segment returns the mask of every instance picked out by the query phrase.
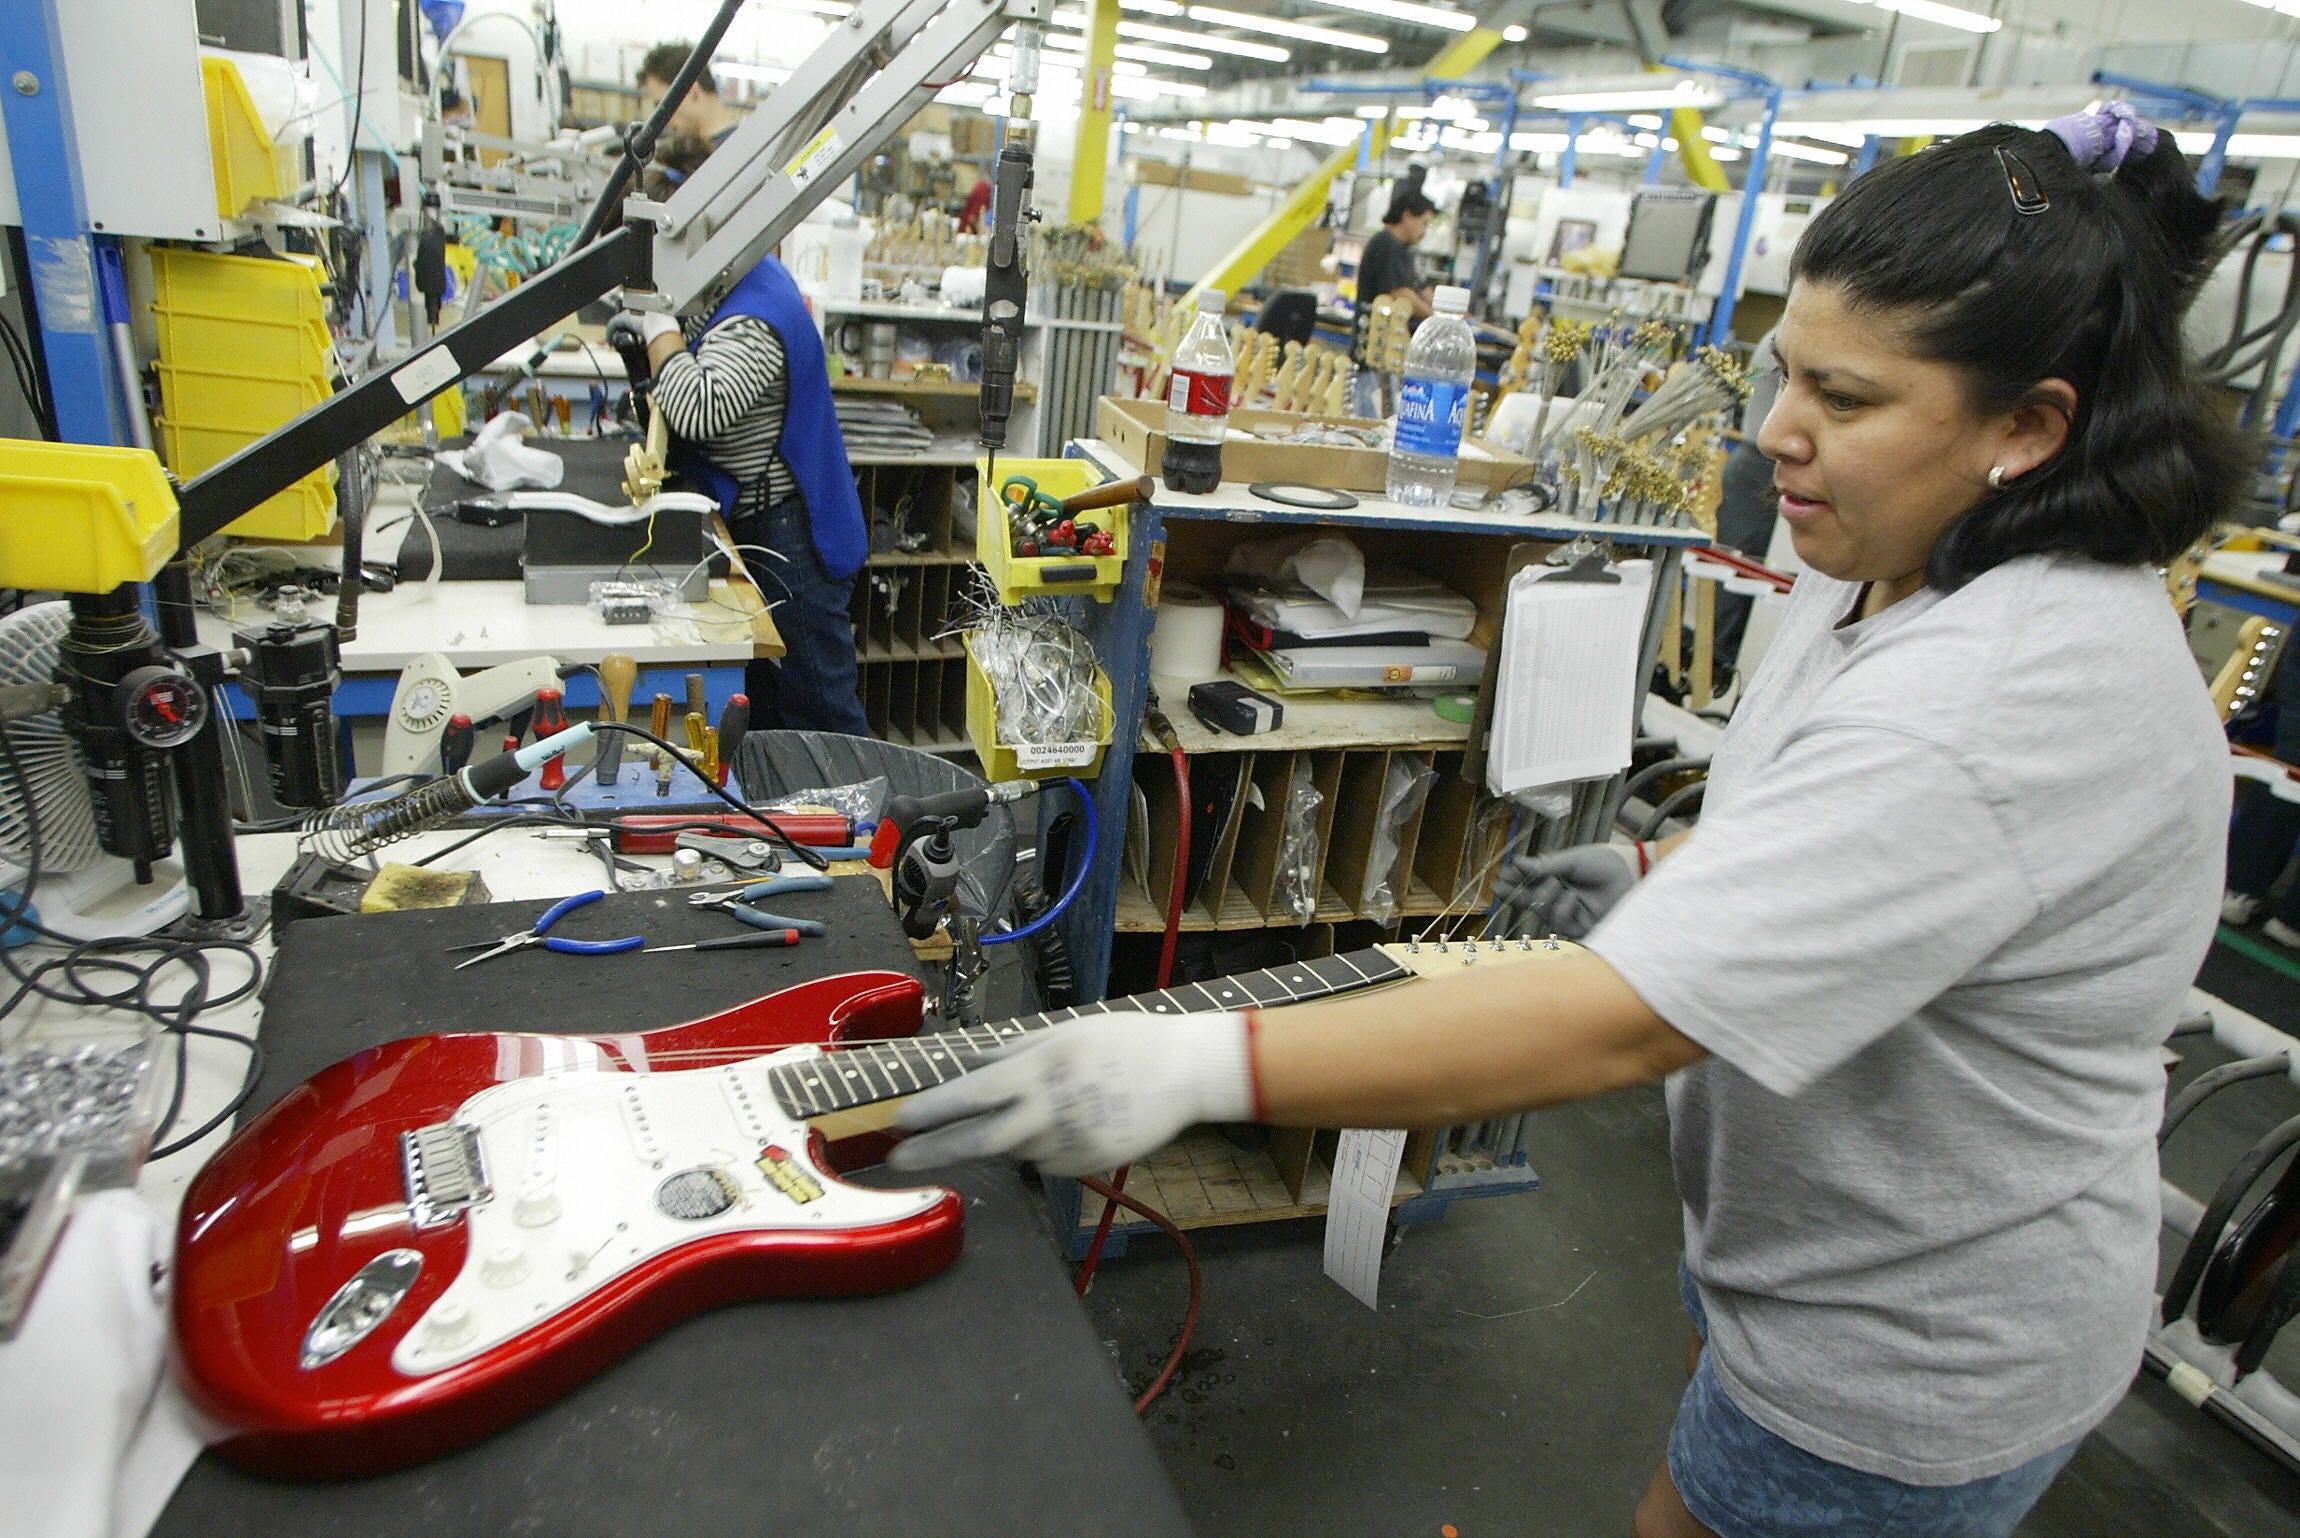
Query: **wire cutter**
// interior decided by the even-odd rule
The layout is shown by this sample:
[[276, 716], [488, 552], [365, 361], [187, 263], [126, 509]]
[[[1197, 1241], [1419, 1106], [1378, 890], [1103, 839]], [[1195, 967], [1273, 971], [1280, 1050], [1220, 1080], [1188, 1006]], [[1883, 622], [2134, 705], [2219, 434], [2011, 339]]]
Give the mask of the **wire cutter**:
[[834, 884], [830, 877], [817, 874], [781, 876], [755, 883], [732, 892], [695, 894], [689, 898], [691, 906], [698, 908], [721, 908], [746, 925], [765, 930], [794, 930], [803, 935], [820, 936], [827, 932], [820, 921], [787, 917], [765, 912], [750, 905], [756, 901], [779, 894], [830, 891]]
[[602, 955], [621, 953], [637, 949], [645, 944], [644, 936], [632, 935], [610, 940], [588, 941], [549, 936], [547, 932], [564, 916], [571, 911], [602, 899], [607, 894], [602, 890], [593, 890], [563, 899], [545, 912], [530, 929], [506, 936], [499, 941], [485, 941], [447, 948], [451, 951], [481, 949], [483, 953], [457, 964], [456, 971], [508, 953], [537, 945], [561, 954]]

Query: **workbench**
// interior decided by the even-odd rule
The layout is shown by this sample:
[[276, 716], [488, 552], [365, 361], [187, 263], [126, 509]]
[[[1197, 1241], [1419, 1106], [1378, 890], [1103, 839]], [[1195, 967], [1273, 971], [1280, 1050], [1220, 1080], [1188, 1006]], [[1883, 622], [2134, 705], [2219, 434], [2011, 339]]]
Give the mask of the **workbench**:
[[[684, 700], [684, 674], [702, 671], [714, 721], [730, 696], [744, 690], [744, 668], [753, 658], [780, 658], [786, 650], [767, 605], [738, 552], [687, 624], [608, 625], [586, 604], [530, 605], [516, 576], [523, 531], [517, 523], [485, 531], [453, 523], [453, 497], [486, 493], [441, 467], [423, 491], [387, 482], [366, 514], [365, 559], [390, 563], [405, 549], [430, 554], [424, 529], [412, 515], [419, 497], [449, 537], [491, 542], [502, 577], [482, 580], [403, 581], [388, 593], [366, 592], [360, 599], [358, 635], [340, 646], [343, 679], [335, 695], [336, 714], [349, 718], [387, 715], [402, 669], [421, 654], [441, 653], [464, 674], [542, 654], [567, 664], [596, 664], [611, 652], [631, 655], [643, 670], [635, 696], [644, 700], [659, 690]], [[565, 489], [613, 503], [627, 438], [541, 440], [568, 464]], [[270, 624], [273, 612], [251, 601], [229, 618], [202, 610], [198, 618], [203, 642], [229, 647], [232, 632]], [[563, 701], [570, 709], [591, 710], [599, 704], [596, 678], [587, 673], [566, 680]], [[235, 716], [246, 720], [253, 712], [236, 690], [231, 691]], [[332, 619], [335, 600], [323, 597], [309, 612]]]
[[[203, 1454], [153, 1529], [155, 1535], [386, 1534], [720, 1535], [731, 1532], [1006, 1534], [1085, 1527], [1106, 1534], [1180, 1535], [1188, 1530], [1154, 1451], [1053, 1252], [1026, 1189], [1002, 1163], [944, 1176], [967, 1200], [965, 1253], [947, 1272], [913, 1289], [880, 1297], [741, 1305], [696, 1317], [666, 1332], [566, 1398], [480, 1444], [395, 1474], [336, 1484], [297, 1485], [256, 1478]], [[634, 1031], [694, 1017], [808, 978], [867, 968], [917, 970], [874, 879], [846, 879], [834, 892], [782, 899], [829, 923], [831, 940], [692, 963], [687, 958], [520, 953], [457, 976], [444, 945], [505, 934], [531, 921], [551, 897], [596, 886], [597, 865], [573, 849], [506, 831], [450, 862], [482, 870], [500, 901], [484, 907], [302, 921], [286, 931], [261, 1013], [269, 1061], [250, 1112], [351, 1050], [401, 1036], [439, 1030]], [[643, 930], [655, 944], [727, 933], [733, 926], [672, 890], [615, 895], [585, 911], [585, 934]], [[184, 1116], [196, 1123], [239, 1082], [238, 1049], [199, 1042]], [[145, 1171], [138, 1190], [171, 1221], [185, 1184], [224, 1134]], [[270, 885], [292, 856], [292, 837], [244, 838], [243, 869], [251, 891]], [[238, 1031], [257, 1026], [252, 1003], [202, 1021]], [[461, 835], [440, 832], [393, 847], [401, 859]]]

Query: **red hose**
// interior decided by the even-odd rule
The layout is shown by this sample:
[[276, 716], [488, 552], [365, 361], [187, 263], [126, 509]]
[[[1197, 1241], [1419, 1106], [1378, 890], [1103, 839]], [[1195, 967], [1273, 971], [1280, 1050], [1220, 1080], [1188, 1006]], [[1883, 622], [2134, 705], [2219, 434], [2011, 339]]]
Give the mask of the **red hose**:
[[1175, 1345], [1158, 1377], [1135, 1403], [1136, 1414], [1143, 1414], [1167, 1387], [1178, 1370], [1187, 1351], [1199, 1315], [1202, 1296], [1202, 1278], [1199, 1260], [1183, 1232], [1164, 1215], [1111, 1186], [1090, 1177], [1082, 1177], [1080, 1184], [1104, 1197], [1106, 1204], [1106, 1215], [1122, 1204], [1150, 1221], [1172, 1237], [1180, 1248], [1188, 1267], [1190, 1295], [1187, 1311]]
[[[1154, 986], [1162, 992], [1170, 983], [1175, 960], [1186, 886], [1187, 862], [1191, 845], [1191, 790], [1187, 755], [1178, 744], [1170, 750], [1177, 788], [1177, 834], [1167, 901], [1162, 946]], [[1081, 1297], [1088, 1290], [1111, 1231], [1118, 1203], [1108, 1198], [1075, 1282], [1075, 1290]], [[1113, 1174], [1109, 1187], [1112, 1193], [1122, 1192], [1131, 1166], [1120, 1166]], [[1127, 1202], [1128, 1207], [1148, 1213], [1139, 1203]], [[1179, 1232], [1159, 1218], [1159, 1222], [1179, 1237]], [[1101, 1189], [1098, 1182], [1085, 1182], [1092, 1188]], [[1191, 1262], [1195, 1278], [1196, 1264], [1194, 1257]]]

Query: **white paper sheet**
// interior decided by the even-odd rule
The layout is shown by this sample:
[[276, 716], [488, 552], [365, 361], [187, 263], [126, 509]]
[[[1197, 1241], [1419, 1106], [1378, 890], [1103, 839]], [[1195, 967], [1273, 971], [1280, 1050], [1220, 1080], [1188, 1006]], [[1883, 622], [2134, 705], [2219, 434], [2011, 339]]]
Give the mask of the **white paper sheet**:
[[1487, 761], [1487, 782], [1496, 794], [1612, 774], [1629, 764], [1638, 691], [1636, 673], [1653, 579], [1651, 562], [1633, 559], [1611, 569], [1622, 578], [1617, 584], [1553, 580], [1547, 568], [1529, 567], [1511, 580]]
[[1371, 1309], [1377, 1307], [1379, 1276], [1389, 1210], [1407, 1133], [1404, 1129], [1373, 1130], [1345, 1128], [1340, 1134], [1334, 1161], [1324, 1244], [1323, 1272]]

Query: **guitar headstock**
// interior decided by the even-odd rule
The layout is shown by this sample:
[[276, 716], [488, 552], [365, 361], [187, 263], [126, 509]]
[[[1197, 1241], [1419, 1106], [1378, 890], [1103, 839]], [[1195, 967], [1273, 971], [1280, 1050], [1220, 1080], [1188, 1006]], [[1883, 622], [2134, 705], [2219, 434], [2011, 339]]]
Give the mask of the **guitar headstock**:
[[2267, 687], [2285, 636], [2285, 628], [2261, 616], [2247, 618], [2239, 631], [2235, 648], [2216, 676], [2211, 687], [2212, 700], [2224, 726], [2257, 699]]
[[1411, 940], [1385, 943], [1374, 948], [1419, 978], [1450, 977], [1471, 969], [1489, 969], [1532, 962], [1556, 961], [1580, 954], [1583, 948], [1571, 942], [1552, 938], [1534, 939]]
[[1399, 303], [1386, 294], [1374, 300], [1367, 331], [1364, 352], [1368, 367], [1379, 373], [1394, 374], [1402, 372], [1410, 334], [1411, 306]]

